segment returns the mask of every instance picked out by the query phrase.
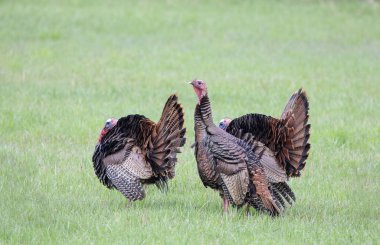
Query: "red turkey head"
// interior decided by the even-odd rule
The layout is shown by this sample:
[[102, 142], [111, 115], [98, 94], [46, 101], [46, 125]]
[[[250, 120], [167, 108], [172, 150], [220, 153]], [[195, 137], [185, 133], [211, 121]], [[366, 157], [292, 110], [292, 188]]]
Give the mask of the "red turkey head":
[[105, 134], [111, 129], [115, 126], [118, 120], [114, 118], [109, 118], [108, 120], [107, 118], [105, 125], [100, 134], [100, 135], [98, 140], [99, 144]]
[[207, 95], [207, 87], [205, 82], [204, 81], [196, 79], [189, 83], [193, 86], [195, 92], [198, 97], [198, 104], [200, 104], [202, 98]]
[[219, 123], [219, 128], [224, 129], [222, 130], [226, 130], [226, 129], [230, 123], [231, 121], [231, 119], [226, 117], [227, 118], [223, 118]]

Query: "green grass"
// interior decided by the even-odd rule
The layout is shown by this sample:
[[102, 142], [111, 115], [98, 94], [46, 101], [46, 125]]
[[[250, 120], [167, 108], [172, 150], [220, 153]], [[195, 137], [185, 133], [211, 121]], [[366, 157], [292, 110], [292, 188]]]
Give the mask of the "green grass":
[[[380, 178], [380, 4], [359, 1], [256, 1], [252, 3], [245, 1], [191, 1], [187, 2], [167, 1], [163, 4], [145, 1], [33, 1], [0, 1], [0, 216], [0, 243], [167, 243], [171, 244], [184, 243], [224, 244], [231, 243], [361, 243], [378, 244], [380, 240], [379, 182]], [[196, 99], [191, 87], [184, 82], [194, 78], [204, 79], [208, 84], [215, 120], [225, 116], [235, 117], [250, 112], [279, 116], [289, 96], [301, 86], [307, 90], [310, 100], [310, 121], [312, 125], [311, 152], [303, 177], [289, 181], [297, 196], [297, 203], [278, 218], [273, 219], [264, 215], [245, 216], [242, 210], [234, 210], [223, 216], [221, 201], [217, 193], [203, 187], [197, 173], [195, 160], [190, 146], [194, 139], [193, 116]], [[166, 98], [175, 91], [186, 109], [187, 143], [177, 165], [177, 177], [169, 184], [170, 190], [165, 196], [154, 187], [147, 188], [147, 198], [126, 209], [126, 199], [116, 191], [110, 191], [100, 184], [93, 171], [91, 157], [101, 128], [108, 117], [139, 113], [157, 121]]]

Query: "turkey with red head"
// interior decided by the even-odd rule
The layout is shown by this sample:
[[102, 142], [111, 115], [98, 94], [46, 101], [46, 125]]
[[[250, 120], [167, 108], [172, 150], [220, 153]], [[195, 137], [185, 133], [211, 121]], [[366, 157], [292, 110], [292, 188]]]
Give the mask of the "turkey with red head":
[[[253, 142], [249, 141], [249, 135], [244, 136], [249, 143], [230, 134], [221, 129], [213, 123], [212, 111], [206, 84], [203, 80], [194, 80], [191, 83], [198, 98], [198, 102], [195, 109], [195, 154], [200, 178], [205, 186], [217, 190], [224, 201], [224, 211], [227, 212], [229, 203], [235, 206], [240, 207], [246, 205], [254, 207], [258, 211], [265, 212], [271, 215], [277, 215], [282, 212], [282, 208], [271, 191], [268, 181], [268, 177], [263, 167], [261, 162], [271, 160], [265, 152], [270, 150], [258, 142]], [[272, 173], [273, 177], [279, 180], [285, 180], [287, 174], [274, 164]]]
[[[309, 141], [310, 133], [310, 125], [308, 122], [309, 117], [308, 113], [309, 107], [308, 99], [305, 91], [300, 89], [292, 95], [287, 104], [280, 118], [278, 119], [269, 116], [258, 114], [249, 114], [233, 119], [225, 118], [220, 121], [219, 127], [235, 137], [244, 138], [246, 134], [250, 135], [250, 141], [259, 141], [271, 150], [267, 151], [271, 156], [271, 161], [262, 162], [264, 167], [269, 175], [270, 169], [275, 165], [280, 166], [282, 170], [286, 172], [287, 177], [297, 177], [301, 175], [301, 170], [305, 167], [310, 147]], [[296, 199], [294, 194], [286, 182], [279, 182], [276, 180], [269, 180], [274, 193], [280, 203], [285, 206], [284, 198], [290, 205]], [[275, 161], [272, 160], [274, 155]]]
[[101, 183], [110, 189], [115, 188], [119, 191], [130, 201], [140, 200], [145, 197], [143, 184], [155, 184], [161, 190], [167, 190], [167, 181], [175, 177], [175, 167], [177, 160], [176, 155], [180, 152], [180, 148], [185, 144], [184, 111], [182, 106], [178, 101], [177, 95], [171, 95], [168, 99], [164, 107], [160, 120], [156, 123], [142, 115], [130, 115], [117, 120], [112, 118], [108, 120], [100, 135], [95, 151], [92, 158], [94, 170]]

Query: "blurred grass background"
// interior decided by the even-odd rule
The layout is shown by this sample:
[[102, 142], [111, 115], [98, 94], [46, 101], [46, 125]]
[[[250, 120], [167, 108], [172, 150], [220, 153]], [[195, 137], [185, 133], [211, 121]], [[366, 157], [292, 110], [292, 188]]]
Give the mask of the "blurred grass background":
[[[379, 230], [380, 128], [380, 5], [374, 1], [207, 1], [167, 1], [160, 3], [148, 1], [0, 1], [0, 193], [0, 243], [191, 243], [220, 244], [233, 243], [362, 243], [377, 244], [380, 240]], [[246, 217], [242, 210], [233, 210], [227, 215], [222, 214], [221, 200], [216, 192], [204, 188], [198, 176], [195, 160], [190, 145], [194, 142], [193, 115], [196, 99], [191, 87], [185, 83], [195, 78], [204, 79], [208, 84], [215, 121], [225, 116], [236, 117], [253, 111], [278, 117], [291, 94], [302, 86], [307, 91], [310, 99], [310, 121], [312, 125], [311, 152], [303, 177], [289, 181], [297, 196], [297, 203], [276, 220], [260, 214]], [[115, 191], [109, 191], [99, 183], [93, 171], [91, 159], [98, 135], [106, 119], [136, 113], [143, 114], [156, 121], [168, 96], [177, 91], [186, 111], [187, 143], [177, 165], [177, 176], [169, 185], [170, 190], [166, 196], [153, 187], [147, 188], [147, 197], [127, 210], [125, 197]]]

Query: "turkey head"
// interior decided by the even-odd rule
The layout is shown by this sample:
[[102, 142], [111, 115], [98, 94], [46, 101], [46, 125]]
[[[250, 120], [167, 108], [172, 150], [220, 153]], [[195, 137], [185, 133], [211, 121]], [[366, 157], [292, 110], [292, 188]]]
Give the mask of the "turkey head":
[[111, 129], [115, 126], [118, 120], [114, 118], [110, 118], [106, 120], [105, 125], [101, 131], [100, 135], [98, 139], [98, 143], [100, 143], [105, 134]]
[[190, 84], [192, 85], [195, 92], [198, 98], [198, 103], [200, 106], [200, 102], [203, 97], [207, 95], [207, 88], [206, 83], [202, 80], [198, 80], [196, 79], [189, 83]]

